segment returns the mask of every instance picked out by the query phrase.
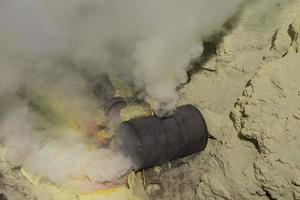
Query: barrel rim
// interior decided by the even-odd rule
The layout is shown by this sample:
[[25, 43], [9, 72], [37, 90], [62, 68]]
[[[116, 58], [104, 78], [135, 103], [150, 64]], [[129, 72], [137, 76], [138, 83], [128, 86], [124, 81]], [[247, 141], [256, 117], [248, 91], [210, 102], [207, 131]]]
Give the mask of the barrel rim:
[[198, 114], [203, 122], [204, 122], [205, 136], [205, 144], [203, 148], [204, 149], [205, 149], [208, 143], [208, 138], [209, 134], [207, 126], [207, 124], [203, 115], [199, 109], [194, 105], [190, 104], [187, 104], [183, 105], [177, 108], [184, 107], [192, 109], [198, 113]]

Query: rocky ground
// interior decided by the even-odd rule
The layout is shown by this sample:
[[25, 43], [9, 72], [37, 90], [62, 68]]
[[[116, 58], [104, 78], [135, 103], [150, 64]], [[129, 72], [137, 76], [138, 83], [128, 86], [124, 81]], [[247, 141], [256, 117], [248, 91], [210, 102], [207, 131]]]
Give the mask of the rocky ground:
[[[224, 28], [223, 34], [219, 35], [205, 42], [205, 48], [201, 63], [190, 73], [190, 81], [180, 91], [180, 104], [190, 103], [196, 105], [203, 113], [206, 119], [210, 134], [209, 144], [204, 152], [145, 172], [145, 190], [149, 199], [162, 200], [270, 200], [300, 200], [300, 56], [299, 52], [300, 14], [300, 0], [259, 0], [246, 3], [240, 13], [231, 20]], [[0, 199], [62, 199], [61, 193], [66, 192], [54, 186], [43, 184], [39, 190], [34, 189], [33, 184], [26, 179], [20, 169], [10, 167], [0, 154]], [[75, 194], [69, 196], [65, 195], [63, 199], [79, 199]]]
[[245, 5], [243, 11], [233, 19], [234, 24], [228, 27], [221, 37], [206, 43], [206, 50], [203, 58], [206, 62], [191, 74], [191, 81], [180, 90], [181, 98], [180, 104], [192, 103], [201, 109], [207, 120], [209, 131], [211, 135], [207, 149], [199, 155], [184, 159], [180, 162], [175, 162], [172, 171], [168, 168], [159, 173], [155, 173], [151, 169], [148, 173], [148, 192], [152, 199], [173, 199], [217, 200], [242, 199], [246, 200], [259, 199], [264, 200], [287, 199], [300, 200], [300, 152], [300, 60], [298, 35], [300, 30], [300, 1], [277, 1], [267, 0]]

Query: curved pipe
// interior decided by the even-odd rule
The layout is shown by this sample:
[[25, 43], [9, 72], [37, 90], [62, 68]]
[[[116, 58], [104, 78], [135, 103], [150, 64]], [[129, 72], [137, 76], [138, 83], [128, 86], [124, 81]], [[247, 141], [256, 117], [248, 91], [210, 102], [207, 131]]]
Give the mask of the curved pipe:
[[185, 105], [177, 108], [172, 116], [161, 118], [154, 116], [147, 116], [131, 119], [120, 124], [120, 110], [126, 106], [126, 103], [122, 97], [114, 97], [115, 92], [107, 74], [103, 73], [99, 75], [89, 76], [87, 80], [95, 95], [99, 99], [107, 114], [116, 124], [119, 124], [114, 137], [114, 142], [119, 149], [127, 156], [130, 157], [134, 164], [133, 167], [134, 170], [145, 169], [190, 155], [204, 150], [208, 141], [208, 133], [206, 123], [200, 111], [195, 107], [191, 105]]
[[120, 115], [119, 117], [120, 110], [126, 106], [126, 104], [125, 100], [121, 97], [116, 97], [114, 96], [115, 92], [114, 88], [107, 74], [105, 73], [101, 73], [101, 74], [86, 76], [87, 81], [89, 86], [92, 90], [94, 94], [98, 99], [100, 102], [106, 113], [115, 123], [119, 123], [120, 121]]

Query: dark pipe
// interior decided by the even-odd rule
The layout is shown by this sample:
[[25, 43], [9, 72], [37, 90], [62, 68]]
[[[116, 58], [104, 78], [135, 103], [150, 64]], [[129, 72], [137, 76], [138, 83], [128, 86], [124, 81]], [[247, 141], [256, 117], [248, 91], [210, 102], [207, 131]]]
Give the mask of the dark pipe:
[[111, 83], [107, 74], [98, 74], [100, 75], [95, 75], [88, 77], [88, 83], [92, 90], [93, 90], [94, 94], [103, 104], [108, 101], [114, 97], [114, 89], [112, 83]]
[[105, 73], [100, 73], [102, 74], [92, 75], [90, 74], [86, 76], [87, 78], [88, 83], [89, 87], [93, 90], [94, 94], [99, 100], [107, 115], [117, 123], [119, 122], [119, 116], [120, 110], [126, 106], [126, 104], [125, 100], [121, 97], [114, 97], [115, 91], [113, 86], [107, 74]]
[[129, 120], [120, 124], [116, 132], [115, 140], [116, 144], [126, 156], [130, 157], [134, 163], [134, 168], [135, 170], [148, 168], [157, 165], [202, 151], [206, 147], [208, 139], [208, 133], [205, 121], [200, 111], [195, 107], [191, 105], [184, 105], [176, 109], [173, 116], [160, 119], [154, 116], [142, 117]]

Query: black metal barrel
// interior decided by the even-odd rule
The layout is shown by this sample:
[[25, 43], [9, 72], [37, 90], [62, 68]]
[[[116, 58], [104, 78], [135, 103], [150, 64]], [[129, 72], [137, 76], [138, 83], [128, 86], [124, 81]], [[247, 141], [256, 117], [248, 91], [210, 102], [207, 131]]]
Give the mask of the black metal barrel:
[[117, 130], [115, 139], [117, 145], [125, 155], [131, 158], [134, 164], [133, 168], [136, 170], [140, 169], [144, 169], [186, 156], [199, 152], [205, 149], [208, 139], [208, 133], [205, 121], [200, 111], [195, 107], [191, 105], [186, 105], [178, 107], [174, 112], [174, 115], [166, 118], [160, 118], [153, 116], [148, 116], [135, 118], [120, 124]]

